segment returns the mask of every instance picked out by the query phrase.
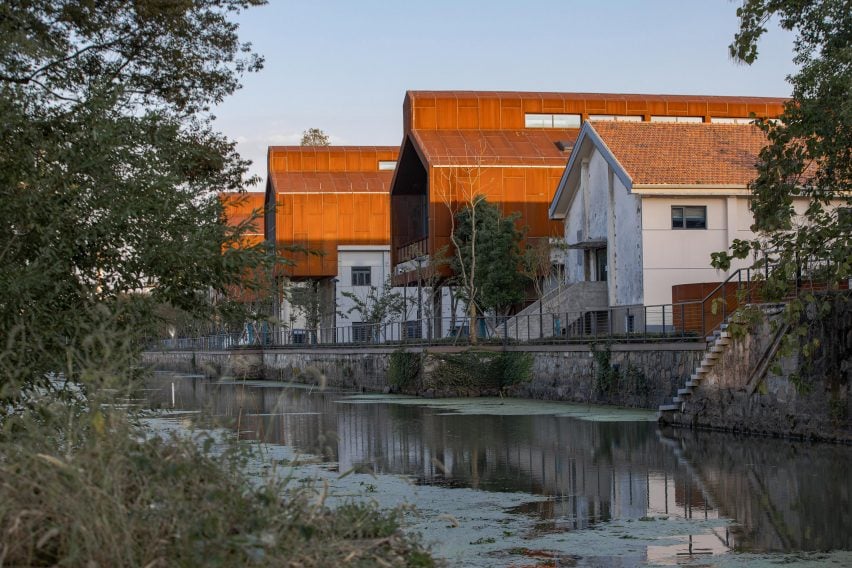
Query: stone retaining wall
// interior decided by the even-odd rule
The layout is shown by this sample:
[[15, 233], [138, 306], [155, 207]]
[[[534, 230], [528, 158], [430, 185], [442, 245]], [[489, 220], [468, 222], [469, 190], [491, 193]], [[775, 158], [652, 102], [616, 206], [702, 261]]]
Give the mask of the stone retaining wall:
[[[521, 397], [551, 400], [560, 400], [585, 403], [612, 404], [622, 406], [655, 409], [674, 393], [691, 374], [701, 358], [706, 344], [650, 344], [617, 344], [610, 347], [609, 365], [612, 370], [608, 381], [600, 375], [606, 369], [601, 369], [600, 355], [596, 358], [589, 346], [582, 346], [582, 349], [559, 351], [540, 351], [535, 353], [532, 378], [529, 382], [515, 387], [511, 393]], [[595, 346], [598, 351], [604, 350], [604, 346]]]
[[790, 377], [801, 370], [799, 356], [784, 357], [780, 362], [780, 373], [773, 372], [771, 366], [762, 377], [756, 373], [774, 338], [776, 329], [767, 321], [745, 337], [733, 340], [711, 371], [683, 405], [683, 412], [672, 412], [667, 418], [674, 426], [717, 429], [744, 433], [852, 443], [852, 403], [849, 386], [852, 375], [852, 300], [838, 295], [833, 315], [827, 321], [811, 326], [811, 334], [820, 338], [821, 348], [813, 358], [811, 371], [802, 372], [799, 381], [804, 387], [799, 389]]
[[[505, 394], [518, 397], [616, 405], [654, 409], [688, 378], [704, 349], [704, 343], [649, 343], [645, 344], [615, 344], [610, 346], [608, 390], [600, 389], [601, 361], [592, 354], [593, 345], [578, 345], [509, 347], [510, 351], [529, 352], [533, 358], [532, 376], [529, 381], [510, 388]], [[144, 362], [157, 368], [219, 376], [224, 375], [318, 384], [369, 391], [387, 392], [391, 390], [387, 374], [392, 348], [369, 348], [349, 349], [320, 347], [307, 349], [268, 349], [261, 351], [179, 352], [150, 352], [145, 354]], [[428, 348], [426, 353], [458, 353], [468, 348], [445, 346]], [[482, 346], [481, 350], [500, 350], [500, 347]], [[409, 351], [425, 351], [421, 347]]]
[[264, 379], [263, 354], [262, 350], [242, 350], [236, 351], [222, 350], [220, 351], [150, 351], [142, 354], [142, 363], [156, 370], [173, 371], [184, 373], [196, 373], [214, 377], [228, 376], [249, 379]]

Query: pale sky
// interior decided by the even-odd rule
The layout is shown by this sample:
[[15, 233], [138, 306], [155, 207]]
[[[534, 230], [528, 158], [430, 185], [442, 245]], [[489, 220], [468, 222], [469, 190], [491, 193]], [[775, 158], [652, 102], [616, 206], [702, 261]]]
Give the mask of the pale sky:
[[250, 10], [240, 17], [240, 35], [267, 59], [263, 71], [244, 77], [244, 87], [215, 110], [218, 129], [237, 141], [241, 155], [254, 161], [252, 171], [265, 181], [267, 145], [298, 144], [303, 131], [314, 126], [329, 134], [333, 144], [399, 145], [402, 137], [402, 106], [405, 90], [478, 90], [789, 96], [791, 89], [785, 78], [792, 72], [792, 35], [771, 24], [760, 45], [758, 62], [749, 67], [732, 63], [726, 50], [737, 28], [736, 9], [740, 2], [727, 0], [519, 0], [438, 0], [414, 2], [404, 0], [310, 1], [270, 0], [269, 5]]

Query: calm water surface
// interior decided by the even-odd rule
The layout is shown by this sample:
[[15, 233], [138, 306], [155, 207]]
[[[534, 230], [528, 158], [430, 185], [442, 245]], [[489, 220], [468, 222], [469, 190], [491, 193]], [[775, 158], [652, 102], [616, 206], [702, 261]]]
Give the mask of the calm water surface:
[[852, 550], [852, 448], [709, 433], [660, 430], [648, 415], [636, 414], [587, 420], [560, 415], [557, 404], [493, 399], [435, 402], [385, 396], [370, 396], [277, 383], [215, 381], [198, 376], [159, 375], [150, 381], [149, 398], [156, 407], [201, 411], [204, 418], [237, 430], [241, 438], [288, 446], [300, 452], [321, 456], [332, 468], [409, 476], [418, 484], [545, 496], [512, 507], [512, 511], [532, 518], [538, 531], [550, 533], [590, 530], [604, 523], [646, 521], [652, 518], [721, 521], [708, 533], [688, 538], [688, 554], [716, 553], [731, 551], [765, 553], [808, 551]]

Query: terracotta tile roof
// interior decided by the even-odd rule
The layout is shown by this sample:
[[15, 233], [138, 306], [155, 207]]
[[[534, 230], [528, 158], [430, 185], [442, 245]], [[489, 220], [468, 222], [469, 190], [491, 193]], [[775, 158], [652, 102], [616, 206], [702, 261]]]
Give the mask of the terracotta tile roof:
[[759, 152], [766, 143], [766, 137], [757, 127], [745, 125], [657, 123], [595, 122], [593, 128], [632, 179], [634, 184], [648, 184], [745, 185], [756, 177], [755, 166]]
[[271, 173], [270, 177], [274, 190], [278, 193], [294, 193], [298, 192], [323, 193], [367, 192], [374, 193], [389, 193], [394, 171], [384, 171], [382, 172], [303, 172]]
[[[565, 166], [580, 129], [557, 130], [549, 129], [540, 131], [519, 130], [413, 130], [412, 134], [419, 148], [430, 165], [470, 164], [472, 159], [479, 158], [483, 165], [544, 165]], [[567, 148], [562, 152], [557, 146], [557, 142], [563, 142]]]
[[344, 145], [314, 146], [288, 145], [270, 145], [267, 150], [282, 152], [292, 152], [296, 153], [307, 152], [327, 153], [336, 152], [398, 152], [398, 146], [364, 146], [352, 145], [348, 146]]

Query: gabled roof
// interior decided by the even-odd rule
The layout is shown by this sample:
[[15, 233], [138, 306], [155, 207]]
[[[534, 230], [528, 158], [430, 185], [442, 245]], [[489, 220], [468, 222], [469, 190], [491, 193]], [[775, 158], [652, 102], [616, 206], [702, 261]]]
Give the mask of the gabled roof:
[[635, 185], [655, 184], [734, 185], [746, 185], [756, 177], [755, 165], [760, 151], [767, 143], [765, 134], [758, 127], [747, 125], [659, 123], [611, 123], [594, 123], [593, 128], [626, 171]]
[[275, 193], [389, 193], [393, 171], [383, 171], [381, 172], [300, 172], [270, 173], [269, 178]]
[[568, 158], [568, 152], [559, 149], [556, 144], [561, 141], [569, 150], [577, 135], [579, 129], [555, 130], [550, 129], [541, 131], [521, 130], [413, 130], [412, 134], [420, 153], [430, 166], [455, 165], [473, 165], [473, 160], [482, 165], [522, 165], [526, 166], [541, 165], [563, 166]]
[[745, 125], [667, 123], [642, 122], [586, 122], [582, 128], [549, 210], [550, 218], [561, 218], [566, 213], [573, 195], [572, 188], [578, 184], [581, 163], [590, 153], [592, 148], [597, 149], [629, 191], [635, 191], [641, 188], [677, 187], [682, 190], [700, 192], [702, 187], [737, 188], [743, 190], [756, 176], [756, 165], [760, 151], [767, 143], [764, 133], [755, 126]]
[[267, 164], [269, 187], [276, 193], [388, 193], [394, 170], [379, 170], [379, 161], [397, 161], [399, 149], [393, 146], [269, 146]]
[[568, 92], [542, 91], [479, 91], [457, 90], [409, 90], [405, 93], [412, 98], [433, 98], [440, 97], [462, 99], [481, 98], [486, 99], [531, 99], [581, 101], [586, 100], [629, 101], [638, 101], [659, 100], [693, 102], [707, 102], [719, 104], [734, 103], [763, 104], [783, 104], [788, 98], [753, 96], [719, 95], [685, 94], [613, 93]]

